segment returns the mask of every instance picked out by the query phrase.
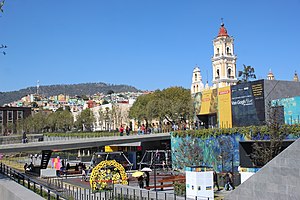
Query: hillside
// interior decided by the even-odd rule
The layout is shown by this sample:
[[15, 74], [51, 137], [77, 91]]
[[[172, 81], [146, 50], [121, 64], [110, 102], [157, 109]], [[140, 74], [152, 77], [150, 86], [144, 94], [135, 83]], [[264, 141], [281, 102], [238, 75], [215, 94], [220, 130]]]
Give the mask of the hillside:
[[[57, 85], [41, 86], [39, 88], [39, 94], [41, 94], [45, 96], [52, 96], [62, 94], [66, 94], [71, 96], [78, 95], [92, 95], [98, 93], [102, 93], [106, 94], [107, 92], [112, 90], [116, 93], [123, 92], [135, 92], [139, 91], [139, 90], [132, 86], [124, 85], [117, 85], [102, 83], [82, 83], [80, 84]], [[27, 95], [30, 94], [36, 93], [36, 87], [27, 87], [29, 88], [22, 89], [18, 91], [4, 92], [0, 92], [0, 105], [1, 105], [12, 102], [18, 100]]]

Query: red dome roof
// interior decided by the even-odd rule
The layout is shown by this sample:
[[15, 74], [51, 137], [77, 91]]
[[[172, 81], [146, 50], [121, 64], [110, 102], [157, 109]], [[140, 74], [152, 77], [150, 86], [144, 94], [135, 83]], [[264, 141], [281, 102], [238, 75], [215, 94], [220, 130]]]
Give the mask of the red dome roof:
[[224, 36], [228, 36], [228, 34], [226, 28], [225, 28], [223, 23], [222, 23], [220, 28], [219, 31], [218, 37]]

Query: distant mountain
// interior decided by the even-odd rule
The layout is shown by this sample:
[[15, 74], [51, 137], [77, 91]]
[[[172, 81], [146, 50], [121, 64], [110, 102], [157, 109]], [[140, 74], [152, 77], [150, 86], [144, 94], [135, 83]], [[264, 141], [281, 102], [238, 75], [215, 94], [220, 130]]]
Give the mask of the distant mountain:
[[[139, 90], [132, 86], [124, 85], [117, 85], [102, 83], [82, 83], [80, 84], [73, 84], [41, 86], [39, 88], [39, 94], [41, 94], [48, 97], [48, 96], [52, 96], [62, 94], [71, 95], [69, 96], [82, 95], [92, 95], [98, 93], [102, 93], [106, 94], [107, 92], [112, 91], [115, 93], [124, 92], [138, 92]], [[4, 92], [0, 92], [0, 105], [13, 102], [14, 101], [18, 100], [27, 95], [36, 93], [36, 87], [27, 87], [29, 88], [22, 89], [18, 91]]]

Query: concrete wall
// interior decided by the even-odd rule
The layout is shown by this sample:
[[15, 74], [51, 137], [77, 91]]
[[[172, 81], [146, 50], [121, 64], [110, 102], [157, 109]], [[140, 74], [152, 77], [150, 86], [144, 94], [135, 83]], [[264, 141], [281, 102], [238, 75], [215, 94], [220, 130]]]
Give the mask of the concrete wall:
[[248, 200], [269, 200], [296, 199], [300, 199], [300, 192], [299, 188], [300, 182], [300, 171], [299, 167], [300, 159], [300, 139], [298, 139], [286, 149], [276, 157], [267, 164], [259, 171], [242, 184], [240, 186], [225, 197], [225, 200], [241, 200], [239, 199]]
[[44, 198], [43, 198], [19, 184], [7, 178], [0, 174], [0, 200], [26, 200], [30, 199], [31, 200], [44, 200]]

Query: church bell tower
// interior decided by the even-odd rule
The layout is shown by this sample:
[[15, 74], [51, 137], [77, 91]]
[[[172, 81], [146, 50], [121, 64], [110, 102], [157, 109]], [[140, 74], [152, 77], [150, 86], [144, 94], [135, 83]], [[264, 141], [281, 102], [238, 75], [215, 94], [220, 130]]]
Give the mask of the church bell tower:
[[191, 90], [191, 94], [196, 94], [194, 93], [202, 92], [204, 88], [204, 83], [203, 85], [202, 78], [200, 68], [196, 65], [193, 71], [192, 81]]
[[236, 75], [236, 63], [237, 57], [234, 53], [234, 38], [229, 36], [223, 22], [222, 21], [218, 36], [213, 40], [214, 51], [214, 55], [212, 56], [213, 78], [213, 86], [214, 88], [218, 87], [223, 87], [231, 85], [235, 85], [238, 81]]

